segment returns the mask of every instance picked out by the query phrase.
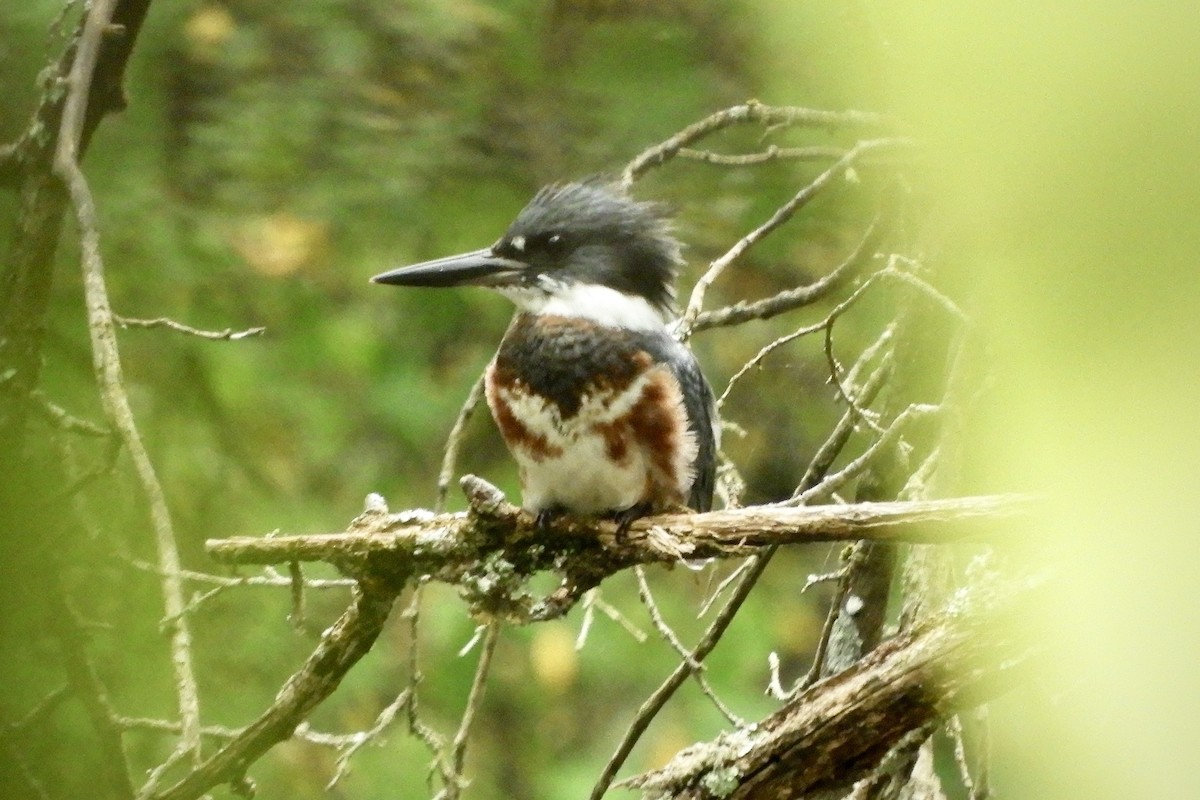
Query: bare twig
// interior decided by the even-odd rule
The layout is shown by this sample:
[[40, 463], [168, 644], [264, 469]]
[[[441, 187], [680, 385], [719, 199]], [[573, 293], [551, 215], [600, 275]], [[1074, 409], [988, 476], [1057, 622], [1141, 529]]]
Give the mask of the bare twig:
[[99, 743], [100, 763], [103, 777], [114, 797], [131, 799], [134, 795], [134, 789], [119, 727], [114, 723], [115, 717], [106, 689], [87, 651], [87, 637], [79, 618], [70, 604], [60, 575], [55, 574], [48, 589], [52, 610], [47, 616], [59, 643], [63, 664], [73, 693], [81, 702]]
[[466, 748], [470, 731], [476, 714], [482, 702], [487, 677], [490, 671], [491, 662], [500, 633], [501, 623], [493, 621], [487, 625], [482, 649], [472, 684], [460, 723], [451, 745], [451, 772], [442, 791], [437, 796], [439, 800], [452, 800], [458, 797], [464, 784], [463, 773]]
[[34, 402], [34, 408], [38, 410], [44, 418], [62, 431], [100, 438], [112, 436], [111, 430], [88, 420], [74, 416], [61, 407], [49, 400], [41, 390], [37, 390], [31, 393], [31, 398]]
[[836, 473], [828, 476], [812, 487], [796, 494], [790, 500], [785, 501], [785, 505], [803, 505], [836, 492], [864, 471], [879, 454], [894, 444], [901, 434], [912, 421], [941, 413], [942, 406], [921, 404], [911, 406], [900, 414], [896, 418], [866, 450]]
[[781, 347], [801, 337], [827, 329], [831, 321], [828, 317], [818, 322], [804, 326], [788, 334], [777, 338], [761, 348], [755, 355], [742, 365], [736, 373], [731, 377], [724, 390], [717, 400], [717, 408], [722, 408], [733, 388], [752, 370], [758, 367], [766, 357]]
[[719, 582], [717, 586], [703, 602], [697, 614], [697, 619], [702, 618], [707, 615], [714, 603], [732, 586], [751, 565], [749, 561], [744, 561]]
[[622, 174], [622, 186], [629, 187], [649, 169], [661, 166], [679, 154], [681, 149], [716, 132], [737, 124], [754, 123], [765, 125], [786, 126], [799, 125], [810, 127], [830, 128], [843, 126], [878, 127], [884, 123], [883, 116], [874, 113], [855, 111], [827, 111], [793, 107], [774, 107], [751, 101], [744, 104], [727, 108], [688, 126], [661, 143], [642, 152], [627, 165]]
[[482, 374], [473, 385], [462, 405], [445, 443], [442, 464], [438, 475], [436, 510], [443, 511], [450, 487], [454, 480], [454, 476], [457, 466], [457, 459], [466, 425], [472, 416], [483, 394], [484, 380]]
[[260, 335], [265, 332], [266, 328], [261, 326], [253, 327], [239, 331], [227, 328], [221, 331], [204, 330], [183, 324], [165, 317], [150, 319], [140, 319], [114, 315], [114, 321], [123, 328], [165, 328], [172, 331], [205, 339], [233, 341]]
[[[839, 570], [837, 584], [830, 602], [830, 607], [821, 631], [810, 669], [797, 683], [786, 696], [791, 697], [798, 691], [808, 688], [820, 677], [835, 624], [848, 595], [853, 571], [853, 562], [858, 556], [862, 544], [846, 547], [850, 552], [846, 558], [844, 567]], [[808, 588], [812, 581], [811, 576], [804, 588]]]
[[786, 222], [800, 209], [813, 199], [835, 178], [847, 171], [862, 153], [879, 148], [907, 144], [907, 140], [898, 139], [859, 140], [845, 155], [806, 185], [786, 203], [778, 208], [770, 218], [742, 238], [721, 256], [713, 262], [693, 288], [688, 304], [678, 324], [679, 338], [686, 339], [691, 334], [696, 319], [702, 309], [707, 290], [726, 268], [757, 243]]
[[743, 720], [730, 709], [715, 693], [704, 674], [704, 666], [698, 662], [693, 661], [691, 653], [679, 639], [676, 633], [666, 622], [654, 599], [643, 570], [640, 566], [633, 569], [638, 583], [640, 597], [648, 612], [655, 627], [672, 648], [684, 659], [703, 694], [710, 700], [721, 714], [735, 727], [744, 724]]
[[[848, 408], [812, 458], [792, 497], [797, 497], [820, 482], [822, 476], [826, 475], [853, 433], [858, 413]], [[857, 406], [865, 408], [871, 405], [891, 374], [893, 367], [893, 357], [889, 349], [855, 396]], [[884, 331], [873, 345], [864, 352], [851, 372], [850, 382], [853, 383], [859, 367], [872, 361], [877, 352], [890, 344], [893, 332], [890, 327]]]
[[70, 696], [70, 686], [64, 684], [45, 696], [23, 716], [7, 726], [10, 731], [16, 734], [27, 734], [29, 730], [38, 725], [57, 709], [64, 699]]
[[[634, 623], [617, 608], [606, 602], [601, 595], [601, 589], [597, 587], [587, 592], [585, 596], [585, 608], [590, 611], [595, 608], [623, 628], [638, 644], [648, 641], [648, 634]], [[576, 641], [576, 650], [581, 650], [586, 640], [587, 631], [581, 623], [581, 629]]]
[[54, 161], [54, 172], [66, 185], [75, 211], [81, 238], [83, 272], [95, 371], [106, 416], [129, 452], [150, 507], [163, 578], [162, 587], [166, 616], [173, 620], [171, 635], [171, 657], [181, 718], [183, 743], [197, 765], [201, 758], [199, 698], [191, 660], [191, 634], [182, 613], [185, 604], [180, 580], [176, 577], [180, 566], [172, 522], [161, 485], [137, 428], [124, 387], [111, 307], [107, 297], [95, 207], [90, 188], [76, 161], [88, 109], [89, 88], [102, 40], [110, 23], [116, 0], [96, 0], [87, 16], [77, 54], [69, 78], [69, 88], [62, 115], [62, 126]]
[[652, 623], [661, 636], [680, 656], [684, 658], [689, 668], [699, 675], [703, 670], [703, 665], [697, 662], [692, 661], [690, 652], [679, 639], [677, 635], [664, 619], [655, 601], [645, 576], [644, 568], [637, 566], [633, 570], [638, 586], [639, 597], [646, 608]]
[[[273, 567], [267, 567], [261, 575], [235, 576], [224, 576], [189, 570], [181, 570], [178, 574], [184, 580], [196, 583], [216, 585], [225, 588], [253, 587], [258, 588], [274, 588], [291, 587], [292, 577], [280, 575]], [[357, 584], [353, 578], [328, 578], [324, 579], [304, 578], [304, 588], [310, 589], [350, 588]], [[158, 575], [162, 574], [156, 565], [137, 559], [121, 559], [135, 569]]]
[[445, 743], [442, 737], [420, 719], [418, 708], [419, 699], [418, 687], [423, 678], [419, 665], [419, 652], [418, 648], [420, 611], [424, 592], [424, 583], [418, 580], [409, 603], [402, 615], [409, 627], [409, 637], [408, 660], [409, 678], [407, 687], [408, 701], [405, 705], [407, 727], [410, 733], [423, 743], [432, 756], [432, 769], [438, 770], [444, 783], [449, 781], [450, 767], [445, 758]]
[[[361, 738], [362, 732], [337, 734], [313, 730], [306, 721], [298, 725], [292, 735], [293, 738], [318, 745], [338, 749], [344, 749], [352, 746]], [[182, 730], [179, 721], [142, 717], [119, 716], [114, 717], [114, 722], [122, 731], [148, 731], [177, 734]], [[221, 725], [206, 724], [201, 727], [201, 736], [223, 742], [234, 740], [244, 733], [245, 729]]]
[[851, 253], [844, 261], [828, 273], [812, 283], [787, 290], [770, 297], [755, 301], [742, 301], [727, 307], [699, 313], [692, 326], [693, 332], [719, 327], [740, 324], [753, 319], [767, 319], [782, 313], [817, 302], [842, 285], [875, 257], [883, 233], [880, 219], [876, 217]]
[[306, 619], [305, 581], [302, 568], [299, 562], [293, 561], [288, 563], [290, 586], [291, 611], [287, 619], [296, 631], [304, 631]]
[[397, 714], [411, 702], [411, 688], [406, 688], [397, 696], [395, 700], [381, 711], [370, 729], [352, 734], [337, 757], [335, 773], [326, 786], [327, 791], [333, 789], [342, 778], [349, 772], [351, 759], [362, 747], [377, 740], [386, 729], [392, 725]]
[[754, 153], [730, 154], [681, 147], [676, 153], [677, 157], [715, 165], [740, 167], [745, 166], [757, 166], [783, 160], [809, 161], [814, 160], [836, 160], [845, 154], [845, 148], [828, 146], [782, 147], [772, 144], [763, 151]]
[[746, 598], [769, 563], [778, 546], [773, 546], [748, 560], [750, 566], [730, 598], [690, 653], [649, 697], [640, 706], [617, 748], [606, 764], [592, 789], [589, 800], [600, 800], [611, 786], [617, 772], [625, 762], [638, 740], [661, 709], [692, 672], [690, 663], [700, 663], [712, 651], [736, 616]]

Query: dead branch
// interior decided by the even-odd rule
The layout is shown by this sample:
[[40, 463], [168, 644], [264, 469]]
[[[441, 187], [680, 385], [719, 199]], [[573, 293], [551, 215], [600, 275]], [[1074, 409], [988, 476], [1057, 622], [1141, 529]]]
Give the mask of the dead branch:
[[505, 502], [493, 509], [437, 515], [411, 511], [380, 516], [370, 527], [329, 534], [211, 539], [205, 547], [216, 561], [229, 564], [276, 564], [294, 561], [326, 561], [352, 574], [423, 574], [455, 584], [486, 559], [502, 558], [531, 571], [550, 569], [565, 555], [605, 575], [636, 564], [672, 564], [682, 560], [744, 557], [774, 545], [870, 539], [881, 541], [932, 542], [969, 541], [986, 535], [994, 521], [1023, 511], [1028, 500], [1011, 494], [926, 501], [868, 503], [803, 507], [765, 506], [707, 512], [658, 515], [639, 519], [619, 541], [614, 522], [566, 517], [551, 531], [539, 531], [533, 516]]
[[717, 740], [692, 746], [679, 753], [666, 767], [626, 780], [623, 785], [641, 788], [647, 796], [694, 800], [713, 798], [798, 797], [815, 790], [845, 786], [873, 768], [889, 749], [909, 733], [997, 695], [1015, 683], [1036, 655], [1036, 647], [1021, 637], [1009, 623], [1030, 611], [1046, 582], [1043, 578], [1004, 585], [994, 578], [961, 592], [946, 610], [880, 646], [846, 671], [820, 681], [761, 723], [721, 735]]
[[738, 124], [755, 123], [767, 126], [787, 126], [800, 125], [808, 127], [832, 128], [845, 126], [878, 128], [884, 124], [884, 118], [876, 113], [856, 111], [831, 111], [792, 107], [769, 106], [752, 100], [744, 104], [727, 108], [688, 126], [661, 143], [642, 152], [627, 165], [622, 175], [622, 184], [628, 187], [648, 170], [662, 165], [678, 155], [681, 149], [716, 132]]
[[265, 332], [266, 328], [262, 326], [253, 327], [239, 331], [229, 328], [218, 331], [199, 329], [165, 317], [161, 317], [150, 319], [130, 318], [119, 315], [114, 315], [115, 322], [123, 328], [164, 328], [175, 332], [211, 340], [237, 341], [242, 339], [260, 335]]
[[364, 581], [358, 584], [353, 602], [323, 637], [320, 644], [298, 671], [286, 681], [273, 702], [259, 717], [213, 755], [188, 773], [185, 778], [163, 792], [152, 795], [156, 800], [192, 800], [218, 784], [241, 782], [248, 767], [274, 745], [290, 736], [311, 711], [333, 692], [346, 674], [370, 649], [379, 635], [399, 591], [380, 583]]
[[740, 324], [753, 319], [767, 319], [782, 313], [817, 302], [858, 274], [876, 256], [876, 249], [883, 237], [883, 227], [877, 217], [871, 224], [855, 248], [844, 261], [827, 274], [810, 284], [789, 289], [770, 297], [754, 301], [742, 301], [727, 307], [698, 313], [691, 330], [697, 332], [712, 328]]
[[131, 457], [150, 507], [158, 552], [166, 617], [171, 621], [171, 657], [182, 724], [182, 744], [198, 765], [201, 753], [199, 697], [191, 660], [191, 634], [183, 614], [185, 606], [179, 573], [180, 563], [173, 527], [162, 486], [138, 430], [125, 392], [111, 306], [108, 300], [96, 210], [92, 193], [78, 161], [89, 117], [119, 106], [110, 93], [89, 105], [91, 83], [105, 37], [114, 35], [110, 24], [117, 0], [97, 0], [87, 15], [77, 54], [68, 77], [69, 87], [62, 114], [61, 128], [52, 171], [65, 185], [76, 216], [81, 243], [81, 258], [93, 355], [93, 366], [105, 413], [113, 430], [118, 434]]
[[737, 242], [722, 255], [711, 263], [706, 271], [694, 286], [687, 306], [678, 325], [681, 338], [686, 339], [692, 331], [696, 320], [702, 308], [707, 290], [726, 268], [752, 247], [789, 220], [823, 190], [831, 181], [847, 172], [862, 154], [883, 148], [911, 145], [910, 140], [899, 138], [883, 138], [859, 141], [838, 160], [796, 193], [792, 198], [777, 209], [772, 216]]

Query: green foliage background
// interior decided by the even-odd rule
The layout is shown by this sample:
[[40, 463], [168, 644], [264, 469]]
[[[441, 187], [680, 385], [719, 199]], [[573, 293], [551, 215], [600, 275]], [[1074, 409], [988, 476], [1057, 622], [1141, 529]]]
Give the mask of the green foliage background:
[[[103, 123], [84, 165], [98, 201], [110, 292], [117, 312], [132, 317], [168, 317], [207, 329], [267, 327], [264, 336], [226, 344], [138, 329], [121, 334], [125, 379], [171, 507], [187, 567], [209, 569], [202, 542], [226, 535], [340, 531], [372, 490], [398, 508], [431, 505], [442, 444], [462, 400], [494, 348], [512, 311], [505, 301], [478, 291], [428, 294], [369, 286], [368, 276], [398, 264], [481, 246], [495, 239], [532, 192], [543, 183], [618, 169], [642, 149], [716, 109], [748, 99], [831, 108], [876, 108], [880, 45], [865, 15], [835, 3], [505, 2], [235, 1], [154, 4], [128, 73], [129, 109]], [[641, 645], [605, 616], [598, 619], [583, 653], [574, 653], [579, 613], [559, 623], [506, 632], [469, 760], [473, 797], [577, 797], [585, 793], [636, 706], [678, 660], [660, 640]], [[172, 692], [155, 575], [131, 570], [125, 559], [154, 559], [144, 504], [124, 456], [81, 496], [91, 529], [64, 540], [64, 555], [83, 617], [101, 624], [90, 643], [117, 710], [131, 716], [172, 717]], [[345, 592], [313, 593], [306, 632], [291, 630], [285, 591], [246, 588], [212, 599], [193, 619], [204, 721], [239, 726], [259, 712], [347, 601]], [[727, 445], [749, 480], [748, 502], [787, 494], [836, 413], [812, 344], [794, 348], [743, 385], [730, 408], [748, 435]], [[748, 719], [765, 714], [766, 654], [779, 650], [788, 675], [805, 668], [823, 612], [820, 592], [800, 598], [802, 576], [832, 565], [829, 551], [788, 555], [709, 662], [712, 679]], [[688, 251], [687, 289], [701, 269], [820, 169], [814, 164], [736, 172], [681, 164], [642, 182], [637, 193], [673, 203]], [[759, 296], [822, 274], [841, 260], [862, 232], [869, 203], [837, 190], [747, 259], [710, 302]], [[38, 71], [61, 50], [64, 38], [48, 29], [61, 3], [3, 0], [0, 17], [0, 141], [18, 136], [38, 98]], [[76, 415], [99, 420], [74, 247], [69, 225], [60, 250], [43, 382], [47, 395]], [[469, 686], [475, 659], [455, 656], [474, 628], [454, 593], [433, 586], [421, 615], [422, 715], [450, 735]], [[407, 683], [407, 627], [397, 622], [313, 722], [321, 730], [360, 730]], [[4, 654], [16, 674], [0, 705], [11, 720], [61, 683], [49, 641], [28, 609], [9, 618]], [[380, 748], [367, 748], [334, 796], [421, 795], [427, 752], [397, 727]], [[291, 741], [251, 770], [263, 798], [320, 797], [333, 768], [333, 753]], [[715, 734], [724, 722], [692, 688], [635, 753], [632, 768], [655, 766], [690, 741]], [[60, 762], [49, 787], [84, 791], [96, 769], [89, 732], [78, 708], [67, 702], [54, 718], [58, 743], [34, 760]], [[694, 343], [716, 386], [791, 321], [732, 335], [702, 336]], [[515, 472], [485, 412], [472, 421], [459, 469], [486, 475], [515, 497]], [[662, 600], [686, 638], [702, 629], [694, 616], [711, 578], [674, 573], [655, 576]], [[170, 752], [169, 736], [134, 733], [126, 738], [135, 763], [154, 765]], [[606, 584], [606, 598], [648, 630], [629, 575]], [[101, 462], [106, 448], [84, 444], [74, 454], [83, 469]], [[760, 132], [731, 134], [727, 144], [754, 147]], [[3, 194], [0, 219], [14, 219], [15, 197]]]
[[[130, 110], [105, 122], [85, 165], [99, 201], [113, 303], [128, 316], [169, 316], [210, 328], [268, 326], [266, 337], [235, 343], [205, 343], [160, 332], [127, 331], [120, 342], [135, 409], [165, 483], [189, 566], [204, 567], [202, 540], [225, 534], [338, 530], [372, 489], [398, 506], [431, 503], [439, 447], [459, 403], [504, 326], [509, 311], [498, 299], [463, 291], [435, 297], [367, 287], [366, 278], [386, 266], [488, 243], [538, 183], [616, 168], [639, 150], [710, 110], [754, 96], [768, 102], [891, 110], [933, 155], [926, 172], [945, 246], [936, 255], [976, 297], [979, 326], [995, 344], [996, 414], [962, 446], [986, 488], [1036, 488], [1048, 501], [1029, 532], [1029, 557], [1060, 569], [1055, 598], [1029, 628], [1052, 645], [1035, 689], [1002, 702], [994, 733], [999, 787], [1021, 797], [1193, 797], [1197, 724], [1195, 601], [1197, 433], [1197, 163], [1198, 12], [1192, 3], [1018, 2], [622, 2], [194, 2], [155, 3], [129, 75]], [[506, 634], [469, 762], [474, 797], [579, 797], [633, 709], [675, 659], [600, 618], [578, 659], [571, 649], [576, 620]], [[145, 509], [123, 459], [84, 495], [90, 529], [62, 531], [61, 546], [98, 666], [123, 714], [170, 717], [172, 703], [155, 581], [111, 554], [150, 555]], [[205, 720], [238, 726], [260, 710], [346, 598], [314, 596], [307, 635], [292, 633], [280, 592], [246, 589], [213, 599], [196, 619]], [[730, 446], [759, 499], [783, 492], [832, 414], [812, 354], [801, 344], [740, 390], [734, 412], [749, 434]], [[713, 659], [710, 673], [746, 717], [762, 714], [765, 653], [777, 649], [794, 675], [815, 638], [815, 611], [796, 597], [796, 583], [825, 557], [808, 552], [778, 564]], [[687, 278], [803, 180], [804, 167], [737, 172], [679, 165], [642, 183], [638, 193], [675, 202], [691, 265]], [[724, 299], [758, 295], [824, 270], [853, 237], [854, 201], [840, 193], [823, 199], [719, 287]], [[0, 715], [10, 722], [63, 682], [52, 637], [38, 627], [38, 595], [13, 596], [15, 564], [3, 564]], [[0, 140], [17, 135], [38, 97], [37, 72], [62, 46], [46, 29], [61, 5], [47, 0], [0, 0]], [[60, 255], [43, 381], [48, 395], [75, 413], [97, 420], [76, 260], [67, 236]], [[443, 731], [456, 720], [473, 663], [454, 654], [472, 632], [458, 599], [435, 588], [422, 615], [423, 714]], [[314, 722], [322, 729], [361, 729], [406, 681], [404, 626], [395, 625]], [[21, 742], [53, 790], [88, 797], [96, 775], [93, 741], [76, 703], [64, 702], [44, 735]], [[335, 797], [420, 797], [425, 752], [399, 731], [359, 756]], [[332, 768], [329, 752], [289, 742], [253, 770], [262, 798], [317, 797]], [[720, 727], [709, 708], [690, 693], [657, 722], [630, 767], [646, 767]], [[717, 385], [776, 330], [764, 325], [742, 336], [699, 336], [695, 346]], [[515, 489], [511, 469], [485, 419], [475, 420], [461, 465]], [[673, 620], [689, 635], [703, 577], [656, 575]], [[149, 733], [127, 740], [139, 764], [161, 761], [170, 744]], [[15, 197], [0, 191], [0, 239], [11, 239]], [[628, 581], [615, 580], [606, 596], [636, 615]], [[84, 467], [101, 460], [103, 447], [78, 446]]]

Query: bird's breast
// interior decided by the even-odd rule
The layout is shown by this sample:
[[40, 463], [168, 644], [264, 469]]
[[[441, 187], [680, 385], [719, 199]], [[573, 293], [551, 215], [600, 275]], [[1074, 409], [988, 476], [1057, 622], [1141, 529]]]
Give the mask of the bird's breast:
[[691, 484], [697, 445], [689, 427], [680, 388], [671, 371], [654, 360], [631, 336], [572, 318], [517, 317], [486, 375], [486, 397], [499, 429], [519, 465], [525, 506], [534, 511], [559, 505], [580, 514], [619, 510], [645, 503], [664, 507], [682, 502]]

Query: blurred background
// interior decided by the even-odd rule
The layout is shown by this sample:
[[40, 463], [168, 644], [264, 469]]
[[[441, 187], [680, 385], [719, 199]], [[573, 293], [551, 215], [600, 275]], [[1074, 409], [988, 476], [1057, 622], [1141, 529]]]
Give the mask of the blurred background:
[[[1198, 13], [1175, 5], [807, 2], [300, 0], [286, 4], [236, 0], [153, 4], [128, 73], [129, 110], [103, 122], [84, 164], [96, 195], [113, 306], [126, 317], [168, 317], [205, 329], [266, 327], [265, 335], [236, 342], [206, 342], [157, 330], [126, 330], [120, 339], [127, 387], [169, 500], [186, 566], [207, 570], [206, 537], [340, 531], [374, 490], [396, 508], [433, 505], [442, 445], [463, 399], [493, 351], [512, 312], [503, 299], [475, 291], [424, 294], [368, 285], [368, 277], [392, 266], [490, 244], [540, 184], [617, 170], [641, 150], [714, 110], [744, 101], [885, 112], [923, 144], [923, 161], [907, 176], [929, 200], [932, 257], [992, 340], [994, 395], [981, 433], [963, 447], [977, 489], [1037, 489], [1050, 500], [1031, 533], [1030, 559], [1059, 562], [1062, 594], [1030, 628], [1060, 644], [1041, 684], [1004, 699], [997, 714], [995, 786], [1010, 797], [1183, 796], [1199, 704], [1191, 575], [1197, 562], [1197, 270]], [[577, 654], [578, 618], [506, 632], [468, 761], [472, 798], [584, 796], [635, 708], [678, 660], [660, 640], [641, 643], [603, 616]], [[128, 566], [154, 553], [144, 504], [123, 460], [84, 497], [94, 529], [65, 555], [97, 627], [92, 648], [115, 705], [129, 716], [168, 717], [173, 706], [157, 578]], [[242, 588], [211, 599], [194, 620], [204, 721], [237, 727], [260, 711], [346, 602], [344, 590], [313, 594], [305, 633], [289, 627], [286, 591]], [[727, 443], [755, 502], [786, 496], [837, 414], [817, 340], [792, 346], [735, 390], [727, 415], [747, 431]], [[798, 596], [804, 577], [836, 566], [836, 550], [810, 547], [780, 560], [708, 663], [716, 687], [749, 719], [767, 714], [767, 653], [779, 652], [788, 676], [805, 668], [825, 612], [821, 590]], [[685, 291], [711, 261], [821, 170], [812, 163], [737, 170], [680, 162], [639, 182], [636, 195], [671, 203], [686, 250]], [[809, 281], [836, 266], [861, 236], [881, 187], [837, 186], [741, 263], [710, 293], [710, 307]], [[334, 754], [306, 743], [286, 742], [252, 770], [263, 798], [421, 796], [427, 751], [399, 729], [355, 758], [353, 772], [327, 796]], [[0, 0], [0, 142], [17, 137], [38, 100], [38, 72], [61, 51], [60, 2]], [[42, 383], [48, 396], [78, 416], [99, 420], [75, 249], [68, 232], [59, 253]], [[421, 615], [422, 714], [447, 735], [460, 714], [475, 659], [455, 656], [475, 628], [455, 594], [433, 586]], [[397, 622], [312, 722], [323, 731], [364, 729], [407, 682], [407, 629]], [[62, 680], [43, 669], [53, 647], [17, 612], [10, 616], [2, 654], [13, 677], [0, 700], [6, 719], [24, 712]], [[656, 722], [629, 764], [643, 770], [723, 728], [724, 721], [691, 686]], [[762, 345], [805, 320], [698, 335], [693, 344], [717, 390]], [[472, 419], [459, 468], [487, 476], [515, 497], [516, 475], [485, 412]], [[703, 628], [694, 615], [710, 577], [658, 575], [659, 596], [687, 641]], [[92, 742], [81, 714], [67, 706], [56, 746], [87, 754]], [[170, 753], [171, 741], [150, 732], [128, 738], [135, 761], [153, 765]], [[639, 620], [634, 582], [626, 574], [605, 585], [607, 600]], [[62, 786], [86, 788], [93, 762], [61, 762]], [[0, 191], [0, 240], [12, 237], [16, 197]], [[850, 144], [852, 134], [816, 131], [803, 142]], [[756, 129], [726, 138], [730, 150], [761, 143]]]

